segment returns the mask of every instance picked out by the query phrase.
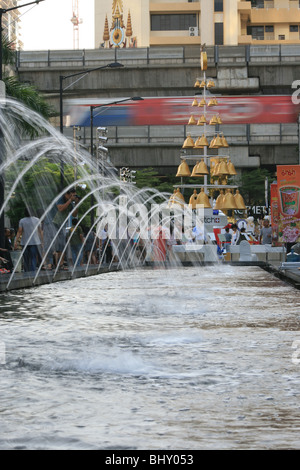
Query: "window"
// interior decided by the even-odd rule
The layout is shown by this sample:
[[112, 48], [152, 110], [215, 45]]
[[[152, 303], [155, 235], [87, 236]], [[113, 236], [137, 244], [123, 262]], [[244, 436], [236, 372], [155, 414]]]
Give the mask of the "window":
[[290, 25], [289, 29], [291, 33], [292, 32], [298, 32], [298, 25]]
[[187, 30], [191, 27], [197, 27], [197, 14], [165, 14], [159, 15], [153, 14], [155, 15], [151, 15], [151, 31], [172, 31]]
[[278, 40], [285, 40], [285, 35], [279, 35], [278, 38]]
[[268, 33], [273, 33], [274, 31], [274, 26], [272, 25], [266, 25], [265, 28], [265, 32]]
[[223, 23], [215, 23], [215, 45], [223, 45], [224, 42], [223, 37]]
[[223, 12], [223, 0], [214, 0], [214, 11], [217, 12]]
[[247, 29], [247, 35], [251, 35], [254, 40], [263, 40], [264, 38], [264, 26], [248, 26]]

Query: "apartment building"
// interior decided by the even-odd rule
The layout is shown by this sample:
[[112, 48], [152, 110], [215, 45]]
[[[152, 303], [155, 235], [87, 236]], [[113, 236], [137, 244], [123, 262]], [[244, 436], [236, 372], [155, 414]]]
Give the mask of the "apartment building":
[[[20, 13], [18, 9], [16, 9], [3, 13], [2, 20], [3, 35], [13, 44], [16, 49], [22, 48], [23, 44], [21, 41], [20, 29]], [[0, 0], [0, 8], [5, 9], [16, 7], [18, 6], [17, 0]]]
[[251, 44], [295, 44], [300, 43], [300, 0], [95, 0], [95, 47], [111, 48], [160, 46], [169, 45], [228, 45]]

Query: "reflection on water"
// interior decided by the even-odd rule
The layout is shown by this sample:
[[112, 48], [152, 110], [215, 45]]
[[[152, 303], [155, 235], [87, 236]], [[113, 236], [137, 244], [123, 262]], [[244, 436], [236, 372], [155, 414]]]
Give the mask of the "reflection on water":
[[143, 270], [115, 273], [44, 286], [24, 292], [14, 292], [2, 295], [0, 302], [0, 339], [6, 346], [6, 362], [1, 368], [0, 448], [55, 449], [254, 449], [299, 448], [299, 391], [300, 365], [293, 358], [293, 343], [300, 339], [299, 292], [256, 267], [208, 266], [208, 267], [161, 270]]

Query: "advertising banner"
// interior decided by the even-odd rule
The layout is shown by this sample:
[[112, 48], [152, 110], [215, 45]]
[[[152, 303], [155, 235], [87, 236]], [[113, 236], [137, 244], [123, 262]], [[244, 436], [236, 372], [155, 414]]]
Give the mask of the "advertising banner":
[[292, 243], [300, 241], [300, 165], [279, 165], [277, 168], [277, 201], [279, 210], [278, 231], [279, 241], [285, 243]]

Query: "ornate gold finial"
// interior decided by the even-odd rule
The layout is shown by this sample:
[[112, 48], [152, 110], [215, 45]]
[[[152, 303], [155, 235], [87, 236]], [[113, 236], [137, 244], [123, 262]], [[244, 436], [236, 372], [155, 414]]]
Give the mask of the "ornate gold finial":
[[104, 28], [103, 39], [104, 42], [109, 41], [109, 28], [107, 15], [106, 15]]

